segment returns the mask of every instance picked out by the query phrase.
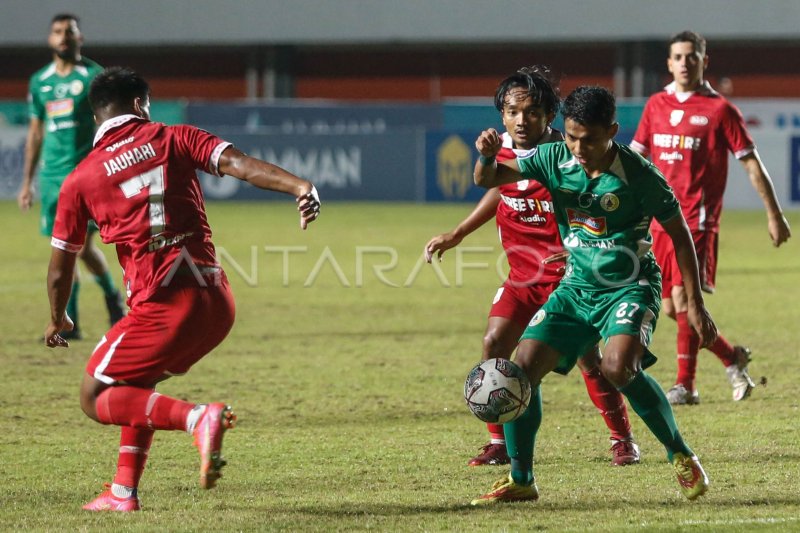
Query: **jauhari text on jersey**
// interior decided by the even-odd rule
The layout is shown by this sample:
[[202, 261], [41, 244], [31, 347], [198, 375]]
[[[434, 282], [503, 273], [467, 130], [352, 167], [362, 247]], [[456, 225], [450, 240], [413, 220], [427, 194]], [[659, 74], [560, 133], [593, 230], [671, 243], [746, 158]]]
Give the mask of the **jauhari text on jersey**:
[[156, 153], [151, 143], [150, 143], [130, 149], [121, 153], [117, 156], [103, 162], [108, 177], [135, 164], [156, 157]]

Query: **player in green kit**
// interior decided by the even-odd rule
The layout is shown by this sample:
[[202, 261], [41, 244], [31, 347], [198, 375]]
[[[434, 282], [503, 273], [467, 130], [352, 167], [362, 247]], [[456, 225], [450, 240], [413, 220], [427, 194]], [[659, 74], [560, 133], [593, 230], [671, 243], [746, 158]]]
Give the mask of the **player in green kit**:
[[472, 501], [473, 505], [538, 499], [533, 472], [534, 441], [542, 418], [540, 382], [550, 370], [566, 374], [586, 350], [602, 338], [606, 341], [600, 368], [604, 376], [626, 396], [634, 410], [663, 445], [674, 468], [683, 494], [691, 500], [706, 492], [709, 481], [698, 460], [679, 433], [670, 404], [658, 383], [641, 368], [660, 308], [661, 275], [651, 250], [650, 222], [655, 217], [672, 239], [689, 302], [688, 320], [705, 344], [714, 341], [717, 329], [704, 306], [692, 238], [673, 193], [658, 170], [631, 149], [612, 141], [618, 130], [614, 95], [604, 88], [582, 86], [571, 93], [564, 102], [565, 142], [539, 146], [533, 154], [498, 164], [494, 159], [501, 146], [497, 132], [492, 129], [482, 132], [475, 144], [481, 155], [475, 167], [475, 182], [485, 188], [532, 178], [544, 184], [552, 195], [562, 241], [569, 255], [565, 276], [542, 308], [533, 317], [518, 345], [515, 361], [528, 374], [533, 390], [529, 407], [520, 418], [504, 426], [511, 465], [510, 475], [494, 484], [490, 492]]
[[[53, 61], [35, 73], [30, 80], [28, 97], [30, 122], [25, 150], [23, 182], [18, 196], [18, 204], [24, 212], [31, 207], [33, 199], [33, 180], [37, 165], [40, 160], [39, 179], [41, 206], [40, 230], [43, 235], [51, 237], [59, 192], [65, 178], [92, 148], [94, 133], [94, 119], [88, 100], [89, 85], [94, 78], [103, 68], [89, 59], [81, 56], [82, 37], [76, 16], [71, 14], [57, 14], [51, 21], [48, 44], [53, 54]], [[110, 320], [112, 325], [124, 316], [122, 298], [114, 283], [103, 255], [90, 237], [98, 229], [91, 223], [86, 242], [80, 256], [103, 290]], [[76, 275], [67, 312], [76, 324], [72, 332], [63, 332], [69, 338], [80, 338], [77, 304], [79, 281]]]

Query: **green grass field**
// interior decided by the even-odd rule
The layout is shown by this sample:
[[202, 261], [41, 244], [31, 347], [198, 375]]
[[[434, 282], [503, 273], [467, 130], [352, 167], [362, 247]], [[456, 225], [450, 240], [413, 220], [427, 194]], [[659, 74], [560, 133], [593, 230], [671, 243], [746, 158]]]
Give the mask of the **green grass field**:
[[[800, 366], [800, 265], [796, 239], [778, 251], [770, 245], [763, 213], [727, 212], [723, 224], [718, 293], [707, 302], [722, 331], [734, 342], [749, 344], [754, 352], [751, 374], [769, 378], [745, 403], [733, 404], [722, 365], [708, 351], [702, 354], [698, 376], [702, 405], [675, 409], [685, 438], [700, 456], [713, 484], [708, 495], [695, 503], [681, 497], [662, 448], [634, 414], [634, 431], [643, 450], [642, 465], [610, 468], [606, 428], [588, 399], [580, 374], [547, 377], [543, 386], [545, 416], [537, 444], [536, 470], [540, 502], [487, 509], [470, 509], [468, 502], [506, 472], [500, 467], [468, 468], [465, 463], [487, 439], [484, 426], [468, 412], [461, 395], [465, 374], [479, 358], [486, 313], [500, 279], [495, 267], [501, 251], [493, 227], [487, 226], [466, 241], [464, 253], [447, 252], [439, 271], [418, 263], [424, 243], [434, 234], [450, 229], [469, 209], [467, 205], [325, 204], [322, 216], [306, 233], [299, 230], [291, 202], [210, 204], [209, 218], [238, 302], [237, 323], [227, 340], [184, 377], [164, 382], [159, 391], [195, 401], [230, 401], [239, 415], [239, 426], [225, 437], [225, 455], [230, 462], [216, 490], [204, 492], [197, 485], [197, 455], [186, 433], [158, 433], [140, 489], [144, 512], [131, 515], [92, 514], [79, 509], [113, 478], [118, 442], [118, 428], [97, 425], [81, 413], [76, 394], [86, 359], [106, 327], [100, 289], [85, 277], [81, 295], [81, 319], [86, 338], [65, 350], [49, 350], [38, 343], [49, 315], [44, 284], [50, 245], [36, 233], [36, 214], [21, 215], [12, 202], [1, 202], [0, 219], [4, 231], [0, 294], [4, 316], [0, 402], [0, 529], [68, 531], [441, 531], [627, 531], [739, 531], [800, 529], [800, 437], [798, 433]], [[674, 325], [665, 317], [656, 331], [653, 350], [661, 359], [651, 372], [666, 387], [674, 377]], [[796, 233], [800, 230], [800, 212], [789, 214]]]

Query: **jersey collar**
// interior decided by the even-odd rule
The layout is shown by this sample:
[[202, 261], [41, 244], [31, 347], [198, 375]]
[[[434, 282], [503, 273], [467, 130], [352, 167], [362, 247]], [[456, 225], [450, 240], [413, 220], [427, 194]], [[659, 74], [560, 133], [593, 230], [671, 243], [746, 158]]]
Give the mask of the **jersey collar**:
[[[693, 92], [705, 96], [718, 94], [710, 85], [708, 81], [704, 80], [697, 89]], [[677, 85], [675, 81], [674, 81], [664, 87], [664, 90], [669, 94], [677, 94]]]
[[93, 146], [95, 146], [110, 129], [117, 127], [133, 119], [140, 119], [141, 117], [131, 114], [127, 114], [114, 117], [103, 122], [98, 129], [94, 137]]

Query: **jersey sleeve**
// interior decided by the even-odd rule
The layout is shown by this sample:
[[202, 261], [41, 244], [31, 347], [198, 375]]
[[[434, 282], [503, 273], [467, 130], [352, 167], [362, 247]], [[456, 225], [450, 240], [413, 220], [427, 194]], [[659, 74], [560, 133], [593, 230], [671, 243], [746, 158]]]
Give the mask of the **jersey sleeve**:
[[68, 176], [61, 188], [57, 205], [57, 209], [51, 241], [51, 246], [72, 253], [79, 252], [85, 241], [87, 226], [90, 217], [85, 205], [73, 180]]
[[549, 175], [547, 171], [549, 155], [552, 151], [550, 147], [554, 145], [542, 145], [537, 147], [531, 152], [525, 156], [517, 158], [517, 163], [523, 178], [532, 179], [541, 183], [549, 190], [550, 186]]
[[651, 126], [650, 121], [651, 111], [650, 113], [652, 98], [647, 101], [641, 117], [635, 134], [630, 144], [631, 148], [642, 155], [647, 156], [650, 152], [650, 132]]
[[653, 217], [660, 222], [665, 222], [673, 218], [681, 213], [679, 202], [676, 198], [673, 191], [662, 174], [652, 163], [648, 164], [641, 176], [637, 181], [639, 198], [642, 209], [645, 215]]
[[177, 126], [168, 126], [174, 133], [176, 148], [180, 154], [187, 157], [194, 162], [195, 168], [217, 176], [222, 176], [218, 167], [219, 159], [223, 151], [233, 145], [204, 130], [189, 125], [181, 125]]
[[739, 109], [727, 101], [722, 113], [721, 130], [729, 149], [738, 160], [754, 151], [755, 145], [753, 140], [746, 128], [744, 119]]
[[40, 120], [45, 120], [45, 108], [42, 102], [39, 98], [38, 84], [35, 83], [34, 78], [30, 80], [27, 97], [28, 111], [29, 118], [36, 118]]

